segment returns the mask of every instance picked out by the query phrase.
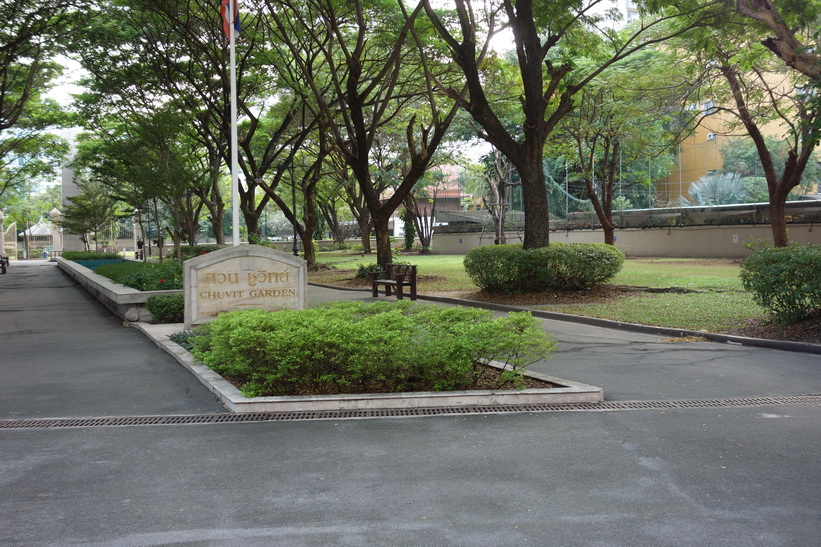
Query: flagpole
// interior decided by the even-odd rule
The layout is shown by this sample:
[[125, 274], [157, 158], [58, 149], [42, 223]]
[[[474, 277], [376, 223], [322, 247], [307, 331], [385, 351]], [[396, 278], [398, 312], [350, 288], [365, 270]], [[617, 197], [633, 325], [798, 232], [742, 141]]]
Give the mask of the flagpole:
[[236, 34], [235, 21], [236, 11], [235, 7], [237, 0], [230, 0], [228, 12], [229, 28], [229, 38], [230, 86], [231, 146], [232, 205], [232, 242], [234, 246], [240, 245], [239, 216], [238, 152], [237, 107], [236, 64], [236, 53], [235, 48]]

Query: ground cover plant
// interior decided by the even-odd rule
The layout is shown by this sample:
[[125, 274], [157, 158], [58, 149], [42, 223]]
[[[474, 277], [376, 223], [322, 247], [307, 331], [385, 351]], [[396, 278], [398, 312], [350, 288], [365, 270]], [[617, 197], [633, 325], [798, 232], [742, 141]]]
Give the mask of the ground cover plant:
[[[298, 311], [286, 310], [272, 312], [245, 310], [222, 314], [213, 321], [194, 330], [192, 353], [215, 371], [242, 385], [242, 390], [247, 396], [456, 390], [484, 388], [517, 388], [523, 385], [522, 371], [531, 363], [549, 356], [555, 349], [555, 342], [527, 312], [513, 313], [495, 320], [489, 311], [474, 308], [429, 306], [403, 302], [382, 301], [369, 304], [354, 302], [337, 302]], [[491, 373], [484, 364], [488, 360], [500, 361], [511, 367], [500, 375]]]
[[120, 263], [103, 265], [97, 268], [95, 272], [123, 285], [142, 291], [167, 290], [178, 290], [183, 288], [182, 267], [179, 263], [171, 260], [167, 260], [162, 263], [129, 261]]

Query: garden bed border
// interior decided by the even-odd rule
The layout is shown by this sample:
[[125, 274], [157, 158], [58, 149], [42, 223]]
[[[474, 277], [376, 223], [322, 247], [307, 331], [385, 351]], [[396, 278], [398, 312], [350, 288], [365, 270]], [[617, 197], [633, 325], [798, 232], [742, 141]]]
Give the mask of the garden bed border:
[[115, 314], [126, 321], [134, 321], [149, 322], [153, 319], [150, 312], [145, 307], [148, 298], [155, 295], [182, 294], [182, 290], [141, 291], [115, 282], [76, 262], [60, 257], [55, 258], [59, 267], [76, 281]]
[[526, 371], [527, 376], [557, 384], [562, 387], [545, 389], [457, 391], [447, 392], [421, 392], [304, 396], [287, 396], [247, 398], [233, 385], [208, 367], [198, 362], [188, 351], [169, 339], [170, 334], [184, 330], [183, 324], [155, 325], [136, 321], [130, 325], [144, 333], [157, 345], [190, 371], [232, 412], [239, 413], [382, 409], [458, 407], [488, 405], [518, 405], [556, 403], [594, 403], [604, 400], [603, 389], [534, 372]]

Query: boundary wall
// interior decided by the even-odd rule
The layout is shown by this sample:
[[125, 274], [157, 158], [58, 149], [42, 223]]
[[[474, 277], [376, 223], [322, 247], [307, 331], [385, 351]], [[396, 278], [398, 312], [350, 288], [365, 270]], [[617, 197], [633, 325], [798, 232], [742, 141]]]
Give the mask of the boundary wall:
[[[625, 228], [616, 230], [616, 246], [629, 256], [642, 257], [700, 258], [744, 258], [751, 253], [746, 244], [762, 240], [772, 243], [770, 225], [733, 225], [729, 226], [680, 226], [645, 228]], [[443, 254], [463, 254], [475, 247], [493, 245], [494, 233], [487, 232], [435, 233], [432, 242], [434, 249]], [[550, 242], [576, 243], [603, 242], [603, 230], [583, 230], [551, 231]], [[810, 224], [795, 224], [788, 227], [790, 240], [800, 244], [821, 244], [821, 227]], [[519, 243], [522, 232], [509, 231], [507, 235], [509, 243]]]

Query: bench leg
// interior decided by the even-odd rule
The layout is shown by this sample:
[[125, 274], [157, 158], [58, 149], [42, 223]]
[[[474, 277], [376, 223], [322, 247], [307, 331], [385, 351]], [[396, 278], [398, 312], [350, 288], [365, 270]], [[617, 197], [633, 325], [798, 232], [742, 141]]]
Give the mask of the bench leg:
[[410, 287], [410, 299], [414, 301], [417, 299], [416, 285], [412, 284]]
[[372, 296], [375, 298], [379, 297], [378, 296], [378, 285], [375, 283], [373, 283], [372, 286]]
[[403, 286], [400, 284], [399, 283], [396, 287], [396, 292], [398, 301], [403, 299]]

